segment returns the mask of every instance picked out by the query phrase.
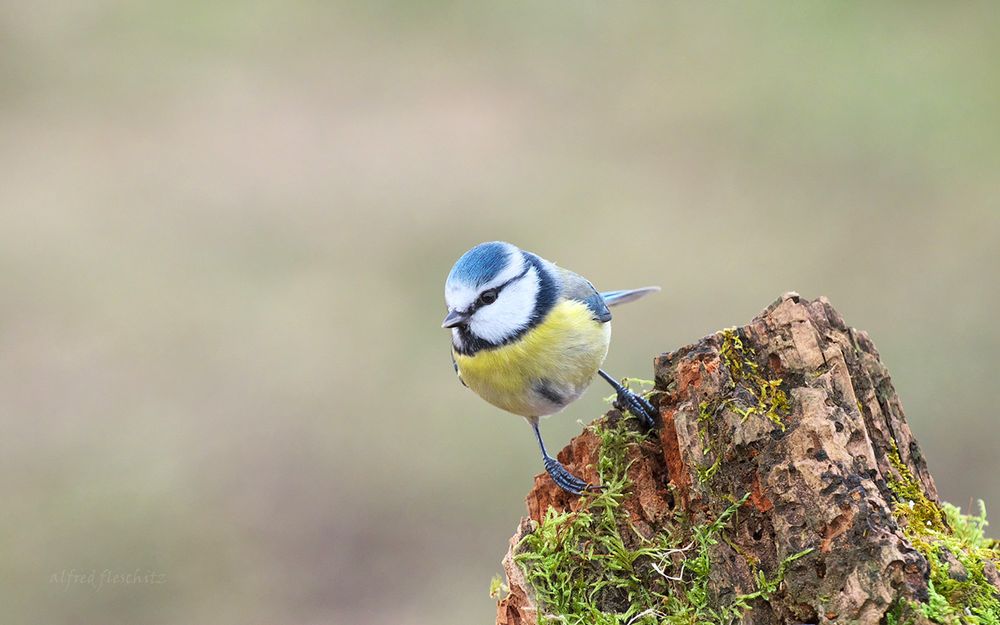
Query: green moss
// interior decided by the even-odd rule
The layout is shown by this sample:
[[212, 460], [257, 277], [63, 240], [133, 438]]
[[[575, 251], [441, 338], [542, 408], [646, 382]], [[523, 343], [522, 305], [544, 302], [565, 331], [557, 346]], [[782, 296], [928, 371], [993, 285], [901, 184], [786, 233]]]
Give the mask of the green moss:
[[[672, 547], [667, 540], [645, 541], [630, 526], [620, 505], [630, 487], [627, 475], [626, 456], [628, 445], [638, 443], [639, 435], [620, 427], [596, 430], [602, 442], [598, 465], [603, 491], [590, 496], [585, 508], [577, 512], [558, 512], [550, 507], [539, 526], [519, 544], [516, 560], [536, 593], [537, 600], [551, 616], [540, 616], [540, 623], [618, 623], [619, 617], [636, 618], [645, 606], [654, 605], [666, 590], [667, 582], [654, 566], [668, 566]], [[652, 621], [634, 620], [638, 624]]]
[[812, 548], [808, 548], [786, 558], [780, 563], [779, 568], [775, 576], [769, 579], [763, 570], [758, 569], [756, 572], [756, 578], [758, 590], [752, 593], [740, 596], [742, 600], [747, 601], [759, 598], [767, 601], [775, 594], [783, 581], [787, 572], [788, 568], [791, 563], [812, 553], [816, 549]]
[[[722, 405], [727, 404], [730, 400], [719, 401], [714, 399], [713, 401], [702, 401], [699, 405], [699, 414], [697, 420], [697, 425], [703, 451], [706, 456], [714, 452], [713, 440], [709, 434], [710, 423], [716, 412]], [[704, 484], [712, 479], [721, 466], [722, 454], [718, 453], [714, 462], [708, 466], [696, 467], [699, 481]]]
[[790, 413], [790, 403], [786, 393], [781, 389], [782, 379], [769, 380], [762, 375], [756, 360], [756, 354], [752, 348], [745, 346], [735, 327], [721, 331], [722, 339], [720, 358], [729, 371], [734, 386], [742, 387], [750, 393], [755, 403], [745, 407], [734, 401], [734, 409], [745, 420], [754, 415], [764, 416], [784, 430], [785, 426], [782, 418]]
[[706, 454], [712, 452], [712, 441], [708, 433], [710, 423], [719, 405], [717, 401], [702, 401], [699, 405], [699, 414], [697, 420], [697, 425], [702, 447]]
[[588, 496], [583, 508], [576, 512], [558, 512], [550, 508], [537, 528], [520, 542], [515, 560], [521, 566], [540, 606], [539, 624], [592, 625], [702, 625], [739, 622], [753, 599], [769, 597], [781, 582], [788, 562], [805, 554], [797, 554], [783, 564], [772, 580], [759, 573], [759, 587], [751, 594], [738, 596], [720, 606], [709, 593], [709, 578], [712, 566], [710, 552], [748, 496], [738, 499], [712, 522], [688, 527], [680, 520], [673, 534], [661, 532], [653, 539], [645, 539], [634, 529], [621, 503], [632, 487], [627, 475], [628, 447], [638, 444], [642, 437], [620, 423], [613, 426], [594, 425], [601, 440], [598, 469], [605, 490]]
[[[720, 360], [729, 372], [731, 383], [727, 391], [728, 397], [708, 400], [700, 402], [697, 422], [699, 435], [705, 456], [716, 455], [711, 464], [696, 468], [700, 483], [708, 483], [720, 469], [724, 451], [710, 435], [711, 422], [720, 410], [728, 408], [745, 421], [754, 415], [765, 417], [784, 431], [786, 427], [783, 418], [789, 414], [791, 406], [787, 394], [781, 389], [782, 379], [767, 379], [761, 374], [754, 350], [743, 343], [736, 328], [730, 328], [720, 332], [722, 339], [720, 350]], [[745, 400], [749, 395], [751, 402]]]
[[710, 481], [717, 473], [721, 467], [722, 457], [720, 453], [711, 465], [704, 467], [696, 467], [699, 482], [704, 484]]
[[491, 580], [489, 591], [489, 596], [494, 599], [498, 600], [509, 593], [509, 589], [504, 582], [501, 574], [496, 574]]
[[888, 456], [889, 461], [895, 470], [899, 477], [890, 479], [888, 485], [897, 498], [893, 513], [898, 519], [903, 521], [910, 533], [917, 537], [923, 537], [925, 530], [940, 533], [945, 531], [942, 514], [937, 505], [926, 496], [920, 483], [901, 459], [896, 442], [892, 441]]
[[921, 604], [903, 599], [894, 601], [888, 612], [885, 613], [884, 618], [885, 625], [915, 625], [917, 613], [922, 615]]
[[902, 460], [894, 441], [887, 457], [898, 475], [887, 483], [896, 497], [892, 512], [899, 520], [909, 541], [924, 555], [930, 568], [928, 601], [924, 603], [911, 602], [911, 607], [933, 621], [949, 625], [1000, 625], [1000, 594], [986, 578], [986, 567], [1000, 563], [1000, 545], [997, 541], [985, 538], [984, 531], [987, 524], [985, 509], [981, 501], [979, 515], [965, 515], [955, 506], [945, 503], [939, 507], [924, 494], [919, 482]]

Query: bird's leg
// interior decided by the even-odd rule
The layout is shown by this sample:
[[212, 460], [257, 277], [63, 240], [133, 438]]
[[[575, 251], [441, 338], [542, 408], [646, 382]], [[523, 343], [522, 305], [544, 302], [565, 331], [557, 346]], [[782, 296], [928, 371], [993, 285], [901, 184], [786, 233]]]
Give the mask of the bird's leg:
[[617, 394], [617, 399], [616, 403], [619, 407], [627, 410], [640, 419], [647, 428], [652, 428], [655, 424], [655, 420], [658, 413], [649, 401], [620, 384], [619, 382], [603, 370], [598, 370], [599, 375], [613, 387]]
[[591, 485], [578, 478], [568, 471], [559, 461], [548, 454], [539, 430], [539, 419], [535, 417], [529, 419], [542, 454], [545, 469], [557, 486], [574, 495], [580, 495], [587, 491], [600, 491], [600, 486]]

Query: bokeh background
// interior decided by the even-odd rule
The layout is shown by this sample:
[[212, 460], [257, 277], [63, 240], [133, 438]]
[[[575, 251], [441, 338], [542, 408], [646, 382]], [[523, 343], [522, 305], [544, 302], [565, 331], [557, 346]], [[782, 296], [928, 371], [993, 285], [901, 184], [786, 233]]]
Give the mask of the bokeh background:
[[[943, 497], [964, 507], [978, 497], [1000, 512], [996, 393], [1000, 252], [1000, 12], [991, 3], [777, 5], [455, 2], [110, 1], [5, 2], [0, 3], [0, 587], [4, 624], [490, 624], [495, 608], [486, 593], [540, 463], [528, 426], [480, 401], [454, 380], [441, 321], [443, 278], [458, 255], [480, 240], [507, 239], [586, 275], [604, 289], [660, 283], [664, 292], [618, 312], [608, 370], [648, 378], [653, 356], [727, 326], [744, 323], [785, 290], [828, 296], [851, 324], [869, 330], [890, 370]], [[597, 387], [543, 429], [556, 449], [605, 407]], [[105, 572], [142, 578], [100, 583]]]

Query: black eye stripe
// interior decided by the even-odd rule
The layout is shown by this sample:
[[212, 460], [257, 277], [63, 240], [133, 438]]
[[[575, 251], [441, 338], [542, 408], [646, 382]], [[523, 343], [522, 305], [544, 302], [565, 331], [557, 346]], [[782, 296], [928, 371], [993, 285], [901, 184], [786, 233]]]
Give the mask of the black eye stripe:
[[[483, 292], [495, 291], [497, 297], [504, 288], [514, 282], [526, 276], [529, 271], [534, 267], [531, 263], [526, 263], [525, 269], [519, 274], [511, 278], [497, 286]], [[471, 315], [483, 306], [488, 304], [481, 301], [482, 293], [478, 299], [472, 304], [466, 312], [467, 315]]]

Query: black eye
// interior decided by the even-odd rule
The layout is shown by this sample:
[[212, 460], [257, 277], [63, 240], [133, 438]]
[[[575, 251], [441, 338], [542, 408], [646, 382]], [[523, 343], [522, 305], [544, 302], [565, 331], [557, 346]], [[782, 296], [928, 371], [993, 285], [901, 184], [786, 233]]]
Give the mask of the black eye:
[[490, 289], [483, 292], [479, 297], [479, 303], [482, 305], [488, 305], [493, 303], [497, 300], [498, 294], [497, 289]]

